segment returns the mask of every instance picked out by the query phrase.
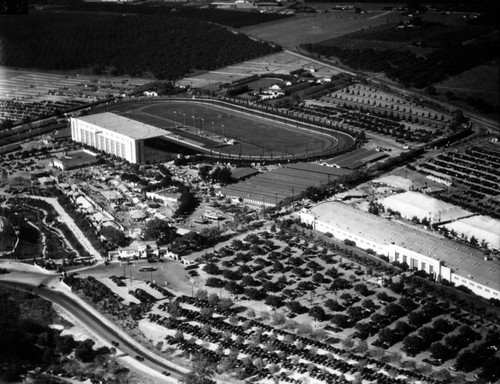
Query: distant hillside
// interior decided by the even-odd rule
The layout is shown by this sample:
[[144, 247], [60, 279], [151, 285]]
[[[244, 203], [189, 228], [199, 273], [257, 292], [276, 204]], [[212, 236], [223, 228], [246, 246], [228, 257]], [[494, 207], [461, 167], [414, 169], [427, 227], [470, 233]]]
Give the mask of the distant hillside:
[[11, 251], [15, 244], [17, 237], [13, 228], [9, 221], [4, 217], [0, 215], [0, 252]]
[[193, 70], [211, 70], [245, 60], [279, 51], [282, 48], [253, 40], [242, 34], [234, 33], [221, 26], [199, 20], [159, 15], [128, 15], [64, 12], [60, 13], [39, 13], [22, 16], [4, 16], [0, 25], [0, 65], [16, 67], [65, 70], [93, 67], [97, 74], [105, 68], [113, 68], [113, 74], [139, 75], [146, 71], [150, 71], [159, 79], [176, 79]]

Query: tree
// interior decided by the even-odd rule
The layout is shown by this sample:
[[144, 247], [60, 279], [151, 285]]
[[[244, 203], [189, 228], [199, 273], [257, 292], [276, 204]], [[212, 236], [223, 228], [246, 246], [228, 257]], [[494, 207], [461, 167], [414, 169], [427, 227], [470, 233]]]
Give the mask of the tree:
[[312, 281], [316, 283], [322, 283], [324, 280], [324, 275], [318, 272], [319, 273], [315, 273], [312, 277]]
[[400, 305], [393, 303], [389, 303], [384, 309], [384, 313], [388, 316], [392, 318], [398, 318], [404, 315], [405, 314], [405, 310]]
[[425, 349], [426, 347], [425, 343], [423, 339], [417, 335], [411, 335], [406, 337], [403, 341], [403, 345], [404, 345], [403, 349], [408, 353], [412, 355], [418, 354], [419, 353]]
[[244, 291], [243, 287], [241, 285], [234, 281], [228, 281], [224, 287], [227, 291], [234, 295], [239, 295], [243, 293]]
[[266, 304], [276, 308], [279, 308], [282, 304], [283, 300], [280, 296], [272, 295], [267, 295], [266, 299], [265, 297], [265, 302]]
[[371, 293], [365, 284], [359, 283], [361, 284], [357, 284], [354, 286], [354, 290], [364, 296], [367, 296]]
[[455, 366], [458, 370], [466, 372], [469, 372], [477, 368], [478, 364], [480, 364], [476, 357], [477, 357], [475, 353], [468, 349], [461, 353], [457, 356]]
[[447, 345], [443, 343], [439, 342], [436, 342], [430, 345], [429, 351], [434, 359], [439, 359], [443, 361], [445, 361], [453, 357], [455, 353], [453, 349], [452, 349]]
[[251, 300], [255, 300], [257, 301], [262, 300], [264, 299], [266, 295], [264, 291], [254, 288], [245, 288], [244, 290], [244, 294]]
[[199, 166], [198, 176], [204, 181], [206, 181], [212, 168], [212, 166], [208, 165], [204, 165], [200, 167]]
[[211, 275], [218, 275], [222, 273], [222, 272], [218, 266], [214, 263], [207, 263], [203, 268], [203, 270], [207, 273]]
[[220, 299], [218, 295], [214, 293], [213, 293], [208, 296], [208, 299], [207, 299], [210, 306], [217, 306], [219, 303]]
[[364, 299], [361, 303], [361, 305], [362, 307], [367, 309], [372, 310], [375, 308], [375, 303], [370, 299]]
[[146, 223], [144, 234], [144, 240], [152, 240], [156, 241], [161, 244], [167, 244], [171, 242], [175, 239], [176, 235], [176, 230], [174, 227], [170, 226], [168, 222], [160, 219], [153, 219]]
[[181, 195], [179, 199], [180, 203], [177, 209], [174, 214], [175, 217], [185, 215], [192, 212], [196, 208], [199, 203], [199, 201], [193, 192], [187, 187], [183, 187], [181, 190]]
[[341, 311], [345, 309], [342, 305], [341, 305], [335, 300], [330, 298], [325, 302], [325, 306], [329, 309], [333, 311]]
[[196, 291], [195, 297], [200, 300], [207, 300], [208, 296], [208, 294], [207, 290], [201, 289], [200, 289]]
[[332, 323], [336, 324], [338, 327], [343, 328], [347, 328], [350, 324], [351, 323], [349, 318], [347, 315], [341, 314], [333, 314], [331, 318]]
[[399, 337], [395, 331], [389, 328], [384, 328], [379, 331], [378, 336], [380, 341], [389, 345], [392, 345], [398, 341]]
[[192, 371], [185, 375], [183, 380], [184, 384], [215, 384], [216, 382], [212, 379], [216, 366], [216, 362], [209, 357], [203, 354], [198, 352], [192, 356]]
[[297, 314], [301, 314], [306, 312], [307, 310], [307, 308], [305, 307], [297, 301], [292, 301], [286, 304], [286, 305], [290, 310], [292, 312]]
[[101, 235], [105, 237], [108, 241], [118, 246], [122, 247], [127, 245], [129, 241], [128, 237], [120, 230], [114, 227], [110, 226], [103, 226], [100, 231]]
[[233, 181], [231, 171], [229, 168], [225, 167], [221, 168], [222, 167], [217, 167], [212, 171], [211, 175], [211, 179], [215, 182], [217, 182], [223, 184], [227, 184]]
[[213, 315], [213, 310], [209, 308], [205, 307], [200, 309], [200, 315], [204, 316], [202, 317], [211, 318]]
[[94, 350], [93, 349], [94, 341], [90, 339], [87, 339], [82, 342], [81, 341], [75, 350], [75, 357], [83, 362], [89, 362], [93, 360], [95, 356]]
[[319, 306], [314, 306], [309, 310], [308, 314], [316, 320], [318, 321], [322, 321], [326, 318], [326, 314], [323, 308]]

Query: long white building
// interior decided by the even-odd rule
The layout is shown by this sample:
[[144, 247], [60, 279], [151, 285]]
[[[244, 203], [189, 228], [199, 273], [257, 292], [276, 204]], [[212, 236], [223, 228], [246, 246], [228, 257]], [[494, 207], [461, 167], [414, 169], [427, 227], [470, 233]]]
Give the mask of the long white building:
[[79, 142], [86, 144], [97, 149], [124, 159], [132, 163], [138, 163], [162, 161], [162, 152], [144, 144], [150, 139], [158, 139], [168, 134], [168, 132], [152, 126], [111, 113], [107, 112], [93, 115], [71, 118], [71, 132], [73, 140]]
[[482, 252], [469, 246], [463, 245], [412, 225], [396, 222], [365, 212], [356, 209], [348, 205], [338, 202], [325, 202], [317, 205], [308, 210], [303, 209], [300, 213], [301, 221], [312, 226], [316, 230], [323, 233], [331, 233], [336, 239], [343, 240], [348, 239], [355, 242], [358, 247], [365, 249], [371, 249], [377, 253], [387, 256], [390, 261], [406, 262], [412, 269], [423, 270], [430, 274], [437, 280], [445, 279], [457, 285], [463, 285], [482, 297], [500, 299], [500, 263], [495, 260], [486, 260]]

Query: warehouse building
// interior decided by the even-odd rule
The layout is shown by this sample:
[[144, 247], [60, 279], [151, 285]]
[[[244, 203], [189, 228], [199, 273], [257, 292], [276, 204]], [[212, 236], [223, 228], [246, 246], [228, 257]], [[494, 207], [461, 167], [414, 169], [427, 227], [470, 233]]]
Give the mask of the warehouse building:
[[160, 149], [158, 145], [169, 132], [163, 130], [152, 126], [111, 113], [106, 112], [93, 115], [71, 118], [71, 135], [73, 140], [87, 145], [109, 154], [115, 155], [132, 163], [151, 163], [169, 160], [170, 155]]
[[412, 269], [423, 270], [439, 281], [445, 279], [457, 285], [464, 285], [476, 294], [486, 298], [500, 299], [500, 267], [498, 261], [485, 259], [484, 255], [481, 251], [453, 241], [415, 226], [394, 222], [381, 217], [358, 210], [348, 205], [338, 202], [323, 202], [307, 210], [300, 211], [300, 221], [312, 226], [316, 230], [323, 233], [329, 233], [339, 240], [349, 240], [355, 242], [358, 247], [372, 250], [379, 254], [387, 256], [391, 262], [396, 261], [407, 264]]

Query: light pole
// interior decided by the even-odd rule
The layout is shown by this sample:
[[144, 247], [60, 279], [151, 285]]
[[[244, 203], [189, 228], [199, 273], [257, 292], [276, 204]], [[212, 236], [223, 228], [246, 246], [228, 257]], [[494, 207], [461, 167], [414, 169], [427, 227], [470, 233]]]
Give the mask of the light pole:
[[192, 118], [193, 122], [193, 128], [195, 128], [195, 117], [193, 114]]
[[183, 128], [185, 128], [186, 124], [186, 116], [184, 112], [183, 114]]
[[204, 118], [201, 118], [201, 131], [205, 130], [204, 129]]
[[173, 111], [174, 115], [174, 128], [178, 127], [177, 126], [176, 113], [176, 112], [177, 111]]

